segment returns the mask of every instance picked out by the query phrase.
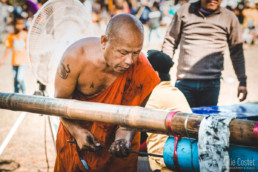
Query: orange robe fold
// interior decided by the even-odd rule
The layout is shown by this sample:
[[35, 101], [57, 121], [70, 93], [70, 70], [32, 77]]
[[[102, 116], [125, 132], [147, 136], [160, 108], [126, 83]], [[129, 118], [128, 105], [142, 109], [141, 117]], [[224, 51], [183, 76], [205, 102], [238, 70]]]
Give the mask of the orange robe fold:
[[[155, 86], [159, 83], [159, 78], [149, 63], [144, 54], [141, 54], [136, 62], [126, 71], [118, 76], [117, 78], [107, 89], [96, 96], [88, 98], [80, 93], [75, 91], [73, 98], [78, 100], [111, 104], [135, 106], [139, 106], [143, 101], [151, 92]], [[81, 162], [79, 156], [85, 160], [91, 171], [105, 172], [112, 171], [134, 172], [137, 171], [137, 154], [131, 153], [127, 158], [120, 158], [112, 157], [108, 150], [102, 149], [96, 152], [84, 151], [79, 150], [76, 144], [68, 143], [67, 140], [74, 140], [66, 128], [60, 122], [59, 131], [58, 129], [56, 144], [57, 154], [55, 166], [55, 172], [69, 172], [86, 171]], [[110, 147], [114, 140], [116, 130], [119, 126], [115, 125], [96, 122], [83, 121], [79, 121], [82, 126], [92, 132], [96, 139], [103, 145]], [[137, 133], [132, 142], [132, 150], [138, 151], [140, 146], [140, 133]]]

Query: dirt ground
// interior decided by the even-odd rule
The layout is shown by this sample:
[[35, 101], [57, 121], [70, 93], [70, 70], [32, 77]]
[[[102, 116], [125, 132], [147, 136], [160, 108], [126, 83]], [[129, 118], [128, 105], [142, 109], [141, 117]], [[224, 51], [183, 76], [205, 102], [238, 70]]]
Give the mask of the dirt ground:
[[[49, 166], [49, 171], [53, 171], [55, 159], [55, 149], [50, 132], [47, 117], [37, 114], [27, 113], [21, 124], [16, 131], [0, 157], [0, 160], [14, 160], [12, 166], [15, 167], [19, 164], [19, 168], [13, 171], [18, 172], [43, 172], [48, 171], [48, 168], [46, 158], [46, 152]], [[227, 52], [226, 52], [223, 75], [223, 79], [221, 82], [221, 89], [219, 99], [219, 105], [226, 105], [240, 103], [236, 97], [237, 93], [238, 82], [234, 73], [230, 59]], [[247, 82], [248, 96], [245, 102], [258, 102], [258, 65], [258, 45], [248, 48], [244, 51], [246, 62], [246, 69], [248, 78]], [[21, 112], [17, 112], [0, 109], [0, 145], [1, 145], [19, 116]], [[13, 92], [13, 82], [11, 62], [11, 58], [8, 58], [5, 64], [0, 69], [0, 92]], [[27, 93], [32, 94], [37, 89], [36, 79], [30, 69], [28, 69], [26, 77]], [[146, 37], [143, 50], [146, 53], [148, 49], [155, 49], [160, 50], [161, 43], [153, 32], [153, 41], [149, 44], [147, 40], [148, 30], [149, 29], [145, 28], [145, 37]], [[172, 82], [175, 82], [176, 63], [171, 72], [172, 78]], [[2, 56], [4, 47], [1, 43], [0, 46], [0, 57]], [[162, 35], [164, 36], [166, 28], [161, 28]], [[173, 61], [177, 62], [177, 55]]]

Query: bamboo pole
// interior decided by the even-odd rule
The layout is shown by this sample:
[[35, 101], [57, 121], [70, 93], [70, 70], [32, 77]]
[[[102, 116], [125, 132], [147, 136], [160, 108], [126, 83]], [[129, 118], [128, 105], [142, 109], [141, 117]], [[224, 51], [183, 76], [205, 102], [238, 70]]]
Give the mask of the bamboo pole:
[[51, 115], [72, 119], [92, 121], [108, 123], [121, 125], [127, 127], [131, 127], [141, 129], [145, 129], [149, 131], [153, 131], [166, 134], [167, 130], [164, 122], [169, 111], [165, 111], [152, 109], [147, 109], [135, 106], [129, 106], [113, 105], [101, 103], [97, 103], [81, 101], [70, 99], [61, 99], [39, 96], [25, 95], [21, 94], [9, 93], [0, 93], [0, 108], [5, 109], [16, 111], [25, 111], [42, 114]]
[[[169, 128], [171, 128], [174, 133], [183, 137], [187, 137], [184, 125], [186, 119], [189, 114], [180, 112], [176, 113], [171, 120], [168, 127], [167, 122], [170, 111], [143, 108], [134, 106], [112, 105], [108, 104], [88, 102], [69, 99], [61, 99], [38, 96], [25, 95], [12, 93], [13, 94], [4, 93], [0, 93], [0, 108], [18, 111], [26, 111], [30, 112], [57, 116], [72, 119], [74, 119], [101, 122], [120, 125], [122, 126], [151, 132], [169, 134]], [[237, 119], [233, 119], [230, 124], [230, 143], [233, 144], [258, 147], [258, 139], [253, 132], [257, 122]], [[190, 138], [198, 138], [198, 132], [200, 124], [203, 118], [203, 116], [195, 114], [191, 114], [187, 121], [187, 129]]]

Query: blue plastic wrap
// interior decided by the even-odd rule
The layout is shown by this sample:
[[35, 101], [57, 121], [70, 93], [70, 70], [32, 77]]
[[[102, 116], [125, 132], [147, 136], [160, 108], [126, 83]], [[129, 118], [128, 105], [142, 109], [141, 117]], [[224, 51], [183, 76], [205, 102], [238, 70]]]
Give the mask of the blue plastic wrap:
[[[230, 169], [236, 169], [242, 172], [244, 171], [253, 172], [257, 172], [258, 170], [258, 150], [254, 148], [248, 147], [239, 146], [235, 145], [231, 145], [229, 150], [230, 160]], [[178, 143], [177, 150], [178, 160], [181, 171], [199, 171], [199, 167], [198, 150], [197, 143], [196, 141], [192, 139], [182, 138]], [[173, 156], [174, 148], [175, 140], [174, 142], [174, 137], [169, 137], [166, 142], [164, 146], [163, 155], [164, 161], [166, 165], [169, 169], [175, 170], [174, 167]], [[191, 145], [192, 142], [192, 147]]]
[[241, 103], [243, 104], [238, 104], [223, 106], [214, 106], [202, 107], [192, 108], [193, 113], [200, 114], [211, 114], [216, 115], [231, 116], [235, 116], [236, 118], [243, 119], [258, 120], [258, 103]]

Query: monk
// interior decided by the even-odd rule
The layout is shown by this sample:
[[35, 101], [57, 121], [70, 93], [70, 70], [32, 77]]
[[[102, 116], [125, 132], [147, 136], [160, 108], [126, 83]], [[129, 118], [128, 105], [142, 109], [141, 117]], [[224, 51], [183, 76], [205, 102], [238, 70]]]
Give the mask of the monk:
[[[60, 98], [75, 99], [85, 101], [105, 103], [110, 104], [136, 106], [144, 106], [147, 98], [151, 91], [159, 82], [158, 76], [153, 69], [146, 58], [141, 52], [144, 38], [142, 23], [135, 17], [128, 14], [123, 14], [115, 16], [111, 19], [107, 26], [105, 34], [99, 38], [93, 37], [80, 40], [69, 47], [64, 54], [57, 71], [55, 82], [55, 97]], [[130, 150], [139, 151], [140, 137], [138, 132], [115, 125], [110, 124], [66, 119], [62, 117], [57, 136], [56, 144], [57, 154], [55, 166], [55, 172], [95, 171], [102, 172], [114, 171], [133, 172], [137, 171], [137, 154], [130, 153]]]

